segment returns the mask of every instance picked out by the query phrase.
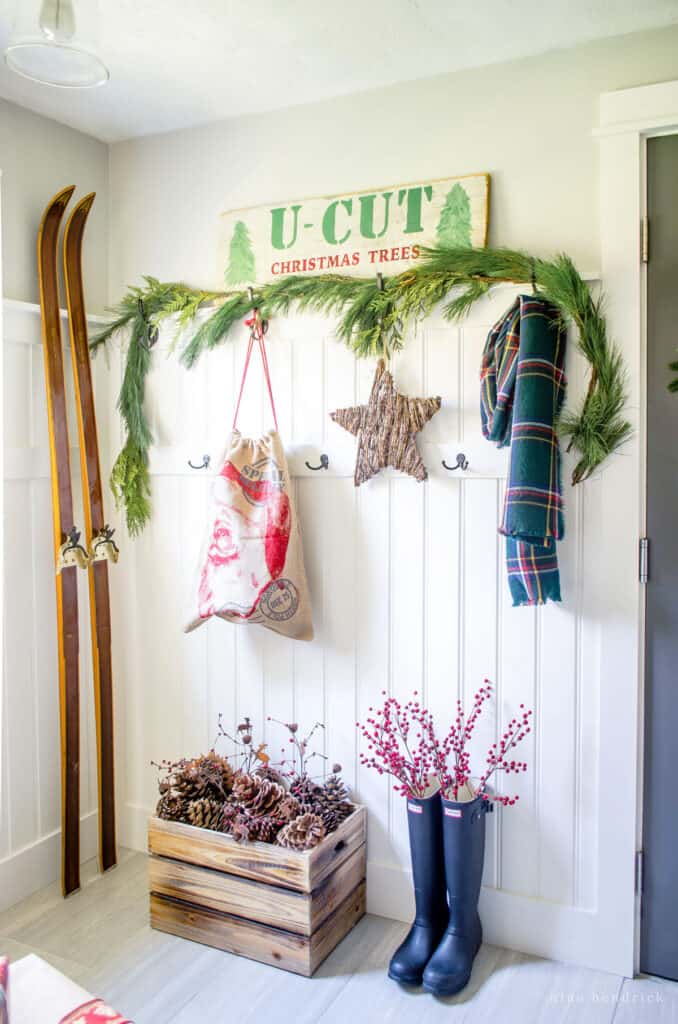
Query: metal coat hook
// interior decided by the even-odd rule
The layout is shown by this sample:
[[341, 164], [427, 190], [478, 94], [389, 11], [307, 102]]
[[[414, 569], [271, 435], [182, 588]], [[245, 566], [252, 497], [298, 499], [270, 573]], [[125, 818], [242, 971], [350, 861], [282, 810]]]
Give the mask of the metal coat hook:
[[323, 469], [326, 470], [329, 468], [329, 456], [323, 452], [320, 456], [320, 465], [316, 466], [312, 466], [307, 460], [305, 463], [306, 467], [310, 470], [315, 471]]
[[[259, 316], [259, 311], [253, 286], [248, 286], [247, 291], [249, 300], [252, 305], [252, 311], [255, 316], [255, 323], [258, 319], [259, 326], [260, 324], [262, 334], [266, 335], [269, 325], [268, 319], [264, 319]], [[254, 331], [255, 327], [253, 326], [252, 330]]]
[[210, 464], [210, 455], [204, 453], [202, 463], [199, 465], [194, 464], [189, 458], [188, 464], [192, 469], [197, 470], [208, 468]]
[[138, 300], [138, 309], [145, 326], [145, 339], [139, 336], [139, 343], [149, 352], [158, 340], [159, 334], [159, 328], [152, 324], [146, 313], [143, 301], [140, 297]]
[[445, 469], [449, 471], [454, 471], [458, 469], [464, 471], [468, 469], [469, 465], [468, 461], [464, 453], [458, 453], [456, 457], [456, 465], [450, 467], [443, 458], [442, 464]]

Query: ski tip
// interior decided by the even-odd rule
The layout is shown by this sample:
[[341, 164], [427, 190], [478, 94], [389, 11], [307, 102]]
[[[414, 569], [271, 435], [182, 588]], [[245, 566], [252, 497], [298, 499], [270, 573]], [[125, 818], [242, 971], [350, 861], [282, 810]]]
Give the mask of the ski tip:
[[77, 204], [73, 212], [72, 216], [77, 213], [88, 214], [92, 206], [97, 192], [91, 192], [83, 197]]
[[48, 205], [47, 210], [57, 207], [65, 208], [74, 193], [76, 186], [74, 185], [69, 185], [57, 193], [52, 199]]
[[43, 227], [46, 221], [51, 214], [58, 212], [61, 217], [75, 189], [76, 185], [70, 185], [59, 191], [50, 201], [46, 207], [42, 218], [41, 227]]
[[[80, 245], [85, 226], [87, 220], [96, 195], [96, 192], [91, 192], [78, 201], [72, 210], [66, 224], [63, 238], [64, 254], [65, 260], [72, 247]], [[68, 265], [67, 267], [67, 277], [68, 275]]]

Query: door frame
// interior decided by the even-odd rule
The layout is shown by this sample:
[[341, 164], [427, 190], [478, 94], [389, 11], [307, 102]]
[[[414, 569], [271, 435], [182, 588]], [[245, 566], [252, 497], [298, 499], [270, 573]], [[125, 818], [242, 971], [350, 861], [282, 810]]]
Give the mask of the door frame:
[[[641, 226], [646, 213], [646, 139], [660, 135], [678, 133], [678, 80], [601, 94], [599, 127], [594, 133], [599, 145], [599, 159], [601, 266], [610, 334], [623, 353], [628, 369], [629, 400], [627, 412], [635, 433], [618, 458], [611, 459], [606, 497], [607, 544], [618, 546], [620, 554], [613, 581], [616, 588], [609, 627], [603, 629], [601, 660], [600, 753], [601, 804], [600, 855], [600, 900], [619, 899], [618, 920], [629, 939], [624, 974], [638, 971], [640, 944], [640, 891], [636, 892], [637, 851], [642, 850], [645, 606], [645, 590], [638, 580], [638, 540], [646, 530], [646, 424], [647, 390], [646, 372], [647, 332], [646, 267], [641, 258]], [[605, 821], [618, 820], [606, 837]], [[613, 849], [612, 838], [622, 845]]]

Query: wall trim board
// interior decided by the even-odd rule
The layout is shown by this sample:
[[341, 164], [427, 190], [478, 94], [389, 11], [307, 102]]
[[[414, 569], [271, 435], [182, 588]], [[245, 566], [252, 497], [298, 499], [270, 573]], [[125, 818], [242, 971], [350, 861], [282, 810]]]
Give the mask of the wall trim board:
[[[5, 311], [9, 313], [14, 312], [18, 313], [40, 315], [40, 304], [3, 297], [2, 302]], [[87, 318], [88, 322], [99, 324], [104, 324], [108, 322], [109, 317], [101, 314], [96, 314], [88, 313]], [[64, 308], [60, 308], [60, 317], [64, 320], [68, 321], [68, 311]]]
[[[678, 132], [678, 80], [600, 95], [599, 159], [601, 264], [607, 284], [607, 310], [611, 330], [627, 360], [631, 393], [629, 402], [637, 432], [634, 455], [624, 468], [625, 511], [622, 518], [615, 507], [611, 541], [618, 544], [623, 519], [631, 520], [637, 552], [637, 538], [645, 534], [646, 461], [646, 326], [647, 318], [646, 269], [639, 259], [640, 223], [646, 211], [645, 157], [647, 137]], [[616, 798], [609, 810], [626, 822], [625, 856], [622, 862], [618, 842], [614, 851], [603, 850], [603, 861], [614, 867], [604, 878], [609, 891], [602, 898], [617, 899], [617, 917], [620, 929], [634, 935], [633, 969], [639, 964], [641, 894], [635, 892], [634, 852], [642, 847], [643, 742], [644, 722], [644, 637], [645, 589], [639, 585], [628, 612], [635, 629], [635, 650], [623, 650], [628, 638], [619, 636], [620, 644], [603, 661], [610, 676], [609, 691], [614, 690], [614, 724], [607, 737], [608, 768], [615, 748], [627, 751], [626, 772], [634, 772], [630, 784], [615, 776]], [[613, 874], [624, 872], [624, 892], [635, 896], [622, 918], [618, 904], [621, 887]], [[620, 657], [621, 672], [614, 660]], [[605, 711], [601, 707], [601, 720], [605, 721]]]
[[667, 81], [637, 88], [620, 90], [601, 94], [599, 106], [600, 114], [600, 127], [594, 133], [595, 137], [633, 132], [659, 132], [675, 130], [678, 125], [678, 81]]
[[129, 802], [118, 807], [118, 841], [120, 846], [140, 852], [146, 852], [148, 845], [148, 820], [154, 813], [153, 809]]
[[[61, 852], [61, 829], [57, 829], [11, 854], [0, 862], [0, 911], [6, 910], [35, 892], [58, 881], [60, 876]], [[98, 811], [94, 810], [82, 816], [80, 820], [81, 832], [81, 865], [97, 856], [98, 844]]]

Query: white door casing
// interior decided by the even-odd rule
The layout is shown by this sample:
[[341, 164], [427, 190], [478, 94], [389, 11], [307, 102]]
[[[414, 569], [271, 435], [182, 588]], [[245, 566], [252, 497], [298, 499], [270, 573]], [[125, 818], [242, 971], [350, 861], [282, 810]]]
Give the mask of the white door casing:
[[[601, 263], [607, 299], [606, 308], [612, 335], [621, 346], [629, 369], [630, 406], [637, 429], [633, 442], [625, 450], [630, 456], [625, 477], [618, 472], [620, 460], [612, 484], [616, 494], [614, 532], [636, 528], [638, 538], [645, 533], [646, 450], [646, 279], [640, 251], [640, 225], [646, 211], [645, 144], [648, 137], [678, 133], [678, 80], [603, 94], [600, 101], [600, 129], [596, 132], [600, 153]], [[623, 817], [628, 826], [623, 833], [623, 850], [628, 850], [632, 833], [637, 850], [642, 848], [642, 756], [644, 681], [644, 596], [639, 586], [637, 593], [627, 595], [626, 615], [635, 615], [635, 644], [621, 644], [604, 666], [603, 685], [610, 698], [607, 703], [613, 721], [603, 730], [607, 741], [601, 748], [601, 771], [624, 785], [618, 789], [609, 813]], [[611, 869], [609, 898], [614, 899], [614, 886], [624, 901], [623, 929], [634, 938], [633, 950], [625, 955], [636, 969], [638, 965], [640, 895], [634, 901], [632, 926], [627, 896], [629, 881], [619, 859], [608, 859]], [[623, 778], [616, 774], [621, 760], [619, 746], [634, 753], [623, 767]], [[623, 798], [623, 787], [628, 786], [629, 800]]]

